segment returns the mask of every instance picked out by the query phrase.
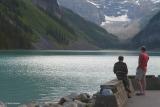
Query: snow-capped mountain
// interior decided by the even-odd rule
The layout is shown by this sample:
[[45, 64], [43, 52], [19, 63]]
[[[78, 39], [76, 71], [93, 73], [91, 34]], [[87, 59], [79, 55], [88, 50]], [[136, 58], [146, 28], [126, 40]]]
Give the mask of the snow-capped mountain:
[[160, 9], [160, 0], [59, 0], [59, 4], [72, 10], [80, 15], [86, 19], [91, 21], [103, 27], [111, 33], [115, 34], [116, 35], [120, 38], [122, 39], [126, 39], [131, 37], [141, 30], [141, 26], [139, 21], [146, 16], [151, 16], [149, 15], [158, 12], [156, 11]]

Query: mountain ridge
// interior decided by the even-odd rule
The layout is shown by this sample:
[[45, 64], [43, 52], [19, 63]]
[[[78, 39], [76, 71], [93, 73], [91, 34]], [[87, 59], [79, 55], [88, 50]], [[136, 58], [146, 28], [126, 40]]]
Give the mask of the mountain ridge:
[[[51, 6], [46, 8], [39, 4], [34, 4], [38, 1], [36, 0], [32, 1], [33, 0], [1, 0], [0, 3], [0, 26], [1, 30], [0, 35], [0, 49], [97, 49], [110, 48], [115, 45], [118, 41], [118, 39], [114, 36], [98, 26], [87, 21], [82, 18], [71, 11], [64, 8], [62, 8], [63, 12], [62, 14], [60, 9], [59, 11], [59, 7], [57, 8], [58, 5], [52, 4], [52, 6], [50, 3], [45, 5], [49, 5]], [[79, 20], [79, 23], [74, 23], [77, 21], [72, 22], [73, 18], [75, 20]], [[41, 1], [46, 2], [45, 0], [37, 0], [41, 2]], [[87, 28], [85, 28], [86, 26], [87, 24]], [[53, 0], [51, 2], [55, 1]], [[57, 1], [56, 4], [58, 4]], [[82, 25], [77, 25], [80, 24]]]
[[160, 31], [160, 10], [156, 15], [152, 17], [148, 24], [143, 28], [145, 29], [141, 29], [143, 30], [137, 34], [132, 40], [134, 46], [135, 45], [137, 47], [142, 46], [140, 45], [145, 45], [147, 48], [152, 49], [159, 49], [160, 47], [159, 48], [160, 44], [160, 37], [159, 39]]
[[152, 14], [157, 12], [157, 10], [160, 10], [159, 5], [160, 7], [160, 1], [158, 0], [73, 0], [59, 0], [60, 4], [72, 10], [80, 15], [86, 19], [90, 21], [95, 23], [104, 28], [109, 32], [117, 36], [119, 39], [124, 40], [131, 38], [137, 34], [142, 28], [140, 27], [147, 23], [141, 23], [141, 21], [142, 17], [146, 17], [150, 14], [151, 16]]

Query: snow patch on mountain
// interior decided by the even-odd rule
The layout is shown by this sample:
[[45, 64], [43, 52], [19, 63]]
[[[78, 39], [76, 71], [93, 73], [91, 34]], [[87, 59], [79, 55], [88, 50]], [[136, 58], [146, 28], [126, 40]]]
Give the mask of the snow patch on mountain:
[[160, 0], [150, 0], [154, 3], [160, 3]]
[[135, 3], [140, 6], [140, 0], [136, 0]]
[[61, 5], [73, 10], [73, 11], [77, 13], [81, 16], [85, 18], [85, 19], [95, 23], [101, 26], [111, 33], [115, 34], [116, 35], [120, 38], [125, 39], [129, 38], [135, 35], [141, 29], [141, 25], [140, 20], [143, 18], [145, 18], [152, 13], [153, 14], [160, 10], [160, 0], [59, 0]]
[[127, 14], [119, 16], [116, 17], [114, 16], [106, 16], [105, 14], [105, 20], [106, 21], [102, 22], [101, 26], [103, 26], [107, 23], [118, 22], [128, 22], [132, 20], [128, 18]]
[[97, 7], [98, 8], [100, 8], [100, 4], [97, 4], [88, 0], [87, 1], [87, 2]]

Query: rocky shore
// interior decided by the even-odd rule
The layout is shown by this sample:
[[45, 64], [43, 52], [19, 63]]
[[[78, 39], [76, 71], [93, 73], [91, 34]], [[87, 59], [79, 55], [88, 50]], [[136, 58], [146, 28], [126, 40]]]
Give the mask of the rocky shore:
[[94, 95], [92, 96], [87, 93], [83, 93], [79, 94], [75, 93], [71, 93], [70, 95], [63, 97], [57, 102], [47, 102], [41, 103], [35, 102], [31, 103], [18, 106], [19, 107], [93, 107], [95, 103], [95, 101], [96, 95]]

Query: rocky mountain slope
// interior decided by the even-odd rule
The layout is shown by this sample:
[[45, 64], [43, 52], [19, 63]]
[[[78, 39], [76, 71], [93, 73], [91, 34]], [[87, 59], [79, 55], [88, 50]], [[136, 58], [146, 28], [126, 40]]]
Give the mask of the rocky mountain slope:
[[103, 29], [96, 25], [92, 23], [85, 20], [71, 11], [67, 9], [63, 8], [59, 8], [59, 6], [56, 0], [1, 0], [0, 3], [0, 49], [94, 49], [111, 48], [115, 47], [115, 46], [118, 41], [116, 37], [110, 34]]
[[149, 22], [144, 29], [133, 38], [133, 45], [135, 45], [137, 47], [144, 45], [148, 47], [150, 49], [160, 49], [160, 12], [158, 12]]
[[132, 37], [141, 30], [142, 26], [146, 24], [146, 22], [142, 23], [140, 22], [144, 22], [141, 20], [147, 20], [145, 19], [147, 16], [154, 15], [160, 8], [160, 0], [58, 0], [60, 4], [72, 10], [80, 15], [86, 19], [91, 21], [103, 27], [108, 31], [116, 35], [121, 39], [127, 39]]

